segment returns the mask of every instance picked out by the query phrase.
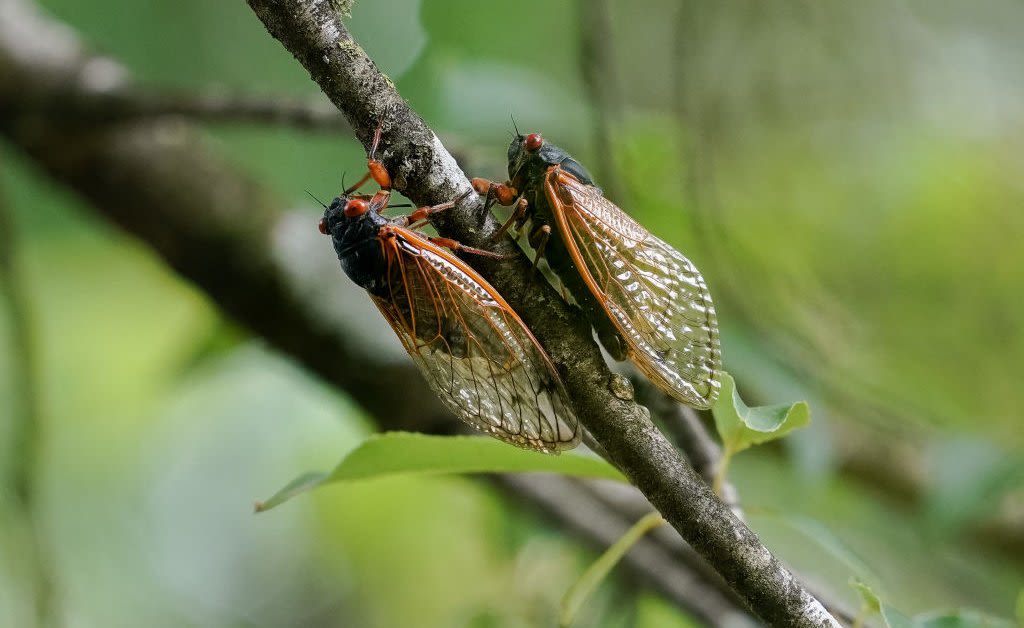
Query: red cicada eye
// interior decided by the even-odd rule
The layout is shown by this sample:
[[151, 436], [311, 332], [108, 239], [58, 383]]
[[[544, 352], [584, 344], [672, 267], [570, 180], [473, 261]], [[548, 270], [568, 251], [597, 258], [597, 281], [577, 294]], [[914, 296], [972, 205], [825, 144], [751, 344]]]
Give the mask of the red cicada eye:
[[325, 217], [321, 217], [318, 223], [318, 228], [320, 232], [326, 236], [329, 232], [329, 227], [327, 219]]
[[349, 218], [354, 218], [365, 214], [369, 208], [369, 204], [364, 199], [352, 199], [347, 202], [344, 209], [344, 215]]
[[540, 133], [532, 133], [527, 135], [524, 141], [524, 147], [529, 152], [535, 152], [541, 148], [543, 144], [543, 139]]

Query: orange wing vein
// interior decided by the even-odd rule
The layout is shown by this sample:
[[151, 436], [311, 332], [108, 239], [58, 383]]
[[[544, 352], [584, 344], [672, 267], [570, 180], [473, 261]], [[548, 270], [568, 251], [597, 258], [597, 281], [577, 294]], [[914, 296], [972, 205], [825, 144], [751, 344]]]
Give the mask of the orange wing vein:
[[709, 408], [718, 396], [721, 356], [717, 318], [710, 294], [700, 273], [690, 261], [668, 244], [651, 234], [593, 187], [582, 183], [554, 165], [545, 177], [545, 192], [564, 242], [583, 279], [626, 341], [631, 359], [655, 384], [680, 401], [701, 409]]
[[568, 404], [564, 386], [550, 359], [516, 313], [479, 274], [453, 255], [410, 230], [394, 225], [384, 227], [379, 235], [388, 265], [387, 297], [371, 296], [428, 382], [447, 407], [467, 423], [498, 438], [521, 447], [553, 453], [577, 446], [580, 436], [578, 422]]

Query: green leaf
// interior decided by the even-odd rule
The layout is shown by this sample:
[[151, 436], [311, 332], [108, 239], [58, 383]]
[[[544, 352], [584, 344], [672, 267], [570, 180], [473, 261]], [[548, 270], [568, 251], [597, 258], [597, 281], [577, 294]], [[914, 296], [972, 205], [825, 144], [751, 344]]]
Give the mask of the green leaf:
[[751, 446], [780, 438], [794, 430], [807, 425], [810, 421], [810, 410], [808, 404], [802, 401], [793, 403], [768, 406], [748, 407], [738, 395], [733, 378], [723, 371], [721, 380], [722, 388], [718, 399], [712, 409], [717, 429], [725, 447], [732, 455]]
[[809, 541], [824, 550], [823, 556], [828, 556], [838, 561], [843, 567], [851, 572], [859, 585], [870, 590], [864, 581], [876, 582], [880, 581], [872, 569], [832, 532], [829, 528], [813, 518], [793, 513], [781, 513], [761, 512], [762, 516], [773, 516], [781, 523], [788, 526]]
[[614, 467], [597, 457], [581, 453], [569, 452], [554, 456], [517, 448], [489, 437], [439, 436], [401, 432], [391, 432], [371, 437], [343, 458], [330, 473], [307, 473], [293, 480], [267, 500], [255, 503], [257, 513], [271, 509], [300, 494], [333, 482], [365, 479], [404, 474], [488, 473], [546, 472], [572, 476], [611, 479], [626, 482], [625, 478]]
[[753, 407], [747, 406], [738, 395], [733, 378], [723, 370], [721, 378], [722, 387], [718, 399], [712, 408], [715, 424], [723, 444], [722, 457], [714, 477], [713, 486], [715, 493], [721, 495], [721, 490], [731, 459], [735, 454], [752, 446], [780, 438], [794, 430], [807, 425], [810, 421], [810, 410], [808, 404], [803, 401], [787, 404]]
[[573, 623], [579, 610], [586, 599], [599, 585], [632, 546], [651, 530], [663, 524], [664, 520], [659, 513], [653, 512], [642, 518], [628, 530], [593, 563], [563, 597], [560, 618], [560, 626], [567, 627]]
[[[863, 609], [854, 626], [858, 627], [862, 625], [863, 616], [880, 612], [887, 628], [1013, 628], [1012, 622], [1004, 619], [988, 615], [974, 609], [964, 608], [947, 611], [935, 611], [921, 614], [909, 618], [882, 602], [870, 587], [857, 578], [850, 578], [850, 584], [860, 595], [863, 601]], [[1018, 606], [1024, 598], [1023, 590], [1018, 600]]]

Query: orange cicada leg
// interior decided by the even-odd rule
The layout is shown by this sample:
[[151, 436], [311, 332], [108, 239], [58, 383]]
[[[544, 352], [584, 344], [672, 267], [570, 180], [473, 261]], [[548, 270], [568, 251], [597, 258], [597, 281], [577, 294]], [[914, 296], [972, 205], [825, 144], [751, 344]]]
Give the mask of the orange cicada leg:
[[343, 191], [346, 196], [351, 194], [365, 183], [372, 178], [382, 190], [390, 190], [392, 185], [391, 177], [383, 163], [376, 159], [376, 151], [380, 142], [383, 122], [381, 122], [375, 131], [373, 140], [367, 161], [368, 169], [367, 173], [353, 185]]
[[508, 183], [499, 183], [482, 178], [473, 178], [471, 182], [475, 191], [479, 194], [485, 197], [485, 203], [488, 209], [496, 202], [501, 205], [506, 206], [511, 206], [519, 195], [518, 191]]
[[538, 266], [540, 260], [544, 254], [548, 242], [551, 236], [552, 232], [550, 225], [542, 225], [535, 230], [529, 237], [530, 244], [536, 252], [532, 267], [531, 276], [536, 273]]
[[468, 191], [451, 201], [432, 206], [426, 206], [418, 208], [408, 215], [404, 217], [404, 225], [411, 229], [415, 230], [421, 228], [426, 225], [430, 217], [439, 212], [452, 208], [472, 193]]
[[519, 229], [525, 222], [528, 216], [528, 201], [524, 198], [520, 198], [516, 205], [516, 208], [512, 214], [491, 238], [491, 241], [498, 241], [505, 235], [513, 224]]
[[494, 259], [510, 259], [515, 255], [506, 255], [468, 246], [452, 239], [439, 237], [427, 237], [429, 241], [440, 246], [450, 249], [454, 251], [468, 253]]

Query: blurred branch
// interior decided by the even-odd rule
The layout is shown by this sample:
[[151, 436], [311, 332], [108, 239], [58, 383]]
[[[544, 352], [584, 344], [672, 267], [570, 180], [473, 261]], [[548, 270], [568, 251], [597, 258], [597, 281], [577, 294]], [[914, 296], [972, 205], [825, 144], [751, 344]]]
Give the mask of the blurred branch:
[[615, 164], [615, 150], [612, 140], [614, 136], [614, 123], [620, 121], [622, 114], [622, 102], [619, 94], [620, 84], [614, 63], [612, 23], [607, 0], [578, 0], [577, 7], [581, 22], [581, 32], [579, 62], [584, 85], [588, 94], [588, 100], [594, 105], [593, 135], [597, 162], [596, 177], [608, 197], [614, 199], [622, 206], [629, 206], [629, 200]]
[[[624, 486], [598, 482], [591, 483], [559, 476], [522, 474], [501, 476], [495, 479], [501, 485], [511, 488], [520, 499], [539, 507], [545, 515], [602, 549], [611, 545], [641, 516], [651, 511], [651, 506], [639, 493]], [[710, 625], [729, 625], [733, 626], [756, 625], [743, 610], [742, 602], [711, 568], [673, 532], [665, 530], [669, 534], [656, 537], [652, 534], [641, 539], [623, 558], [624, 565], [650, 583], [663, 595]], [[639, 502], [642, 513], [635, 517], [634, 507], [625, 512], [612, 508], [601, 496], [619, 490], [630, 491], [632, 506]], [[669, 547], [674, 543], [682, 551], [683, 557]]]
[[[37, 101], [39, 93], [54, 93], [53, 85], [92, 91], [98, 81], [115, 91], [127, 83], [125, 68], [111, 60], [87, 53], [70, 30], [43, 17], [20, 0], [0, 0], [0, 77], [0, 122], [0, 132], [32, 157], [55, 178], [70, 186], [109, 218], [151, 245], [173, 268], [215, 297], [227, 314], [243, 322], [285, 353], [298, 356], [314, 371], [341, 388], [374, 415], [387, 418], [393, 428], [447, 424], [451, 418], [407, 366], [382, 364], [375, 368], [342, 369], [339, 364], [374, 364], [375, 356], [360, 347], [345, 330], [334, 325], [303, 300], [293, 272], [274, 257], [274, 242], [284, 223], [278, 211], [282, 204], [269, 190], [208, 150], [194, 129], [177, 119], [142, 120], [99, 127], [41, 113], [10, 115], [21, 97]], [[404, 387], [402, 397], [391, 394], [389, 381], [417, 382]]]
[[29, 299], [18, 265], [13, 215], [0, 188], [0, 297], [7, 301], [10, 325], [12, 365], [12, 423], [10, 483], [14, 497], [17, 513], [21, 517], [28, 540], [27, 546], [32, 574], [31, 582], [34, 595], [36, 624], [41, 627], [50, 626], [58, 615], [49, 555], [45, 545], [39, 510], [39, 487], [40, 459], [43, 447], [43, 428], [39, 400], [38, 364]]
[[[408, 368], [366, 368], [377, 363], [337, 326], [332, 326], [306, 308], [283, 270], [270, 255], [278, 223], [271, 194], [208, 152], [190, 127], [171, 121], [144, 120], [100, 127], [84, 126], [35, 114], [0, 117], [0, 130], [58, 179], [66, 182], [119, 224], [148, 241], [170, 264], [216, 297], [228, 313], [247, 323], [281, 349], [301, 357], [315, 371], [347, 391], [390, 428], [402, 412], [437, 415], [439, 406], [418, 379], [408, 377]], [[769, 623], [795, 626], [836, 624], [745, 527], [732, 516], [652, 425], [644, 410], [631, 401], [617, 399], [608, 388], [610, 375], [580, 314], [568, 308], [548, 286], [529, 280], [527, 260], [479, 266], [524, 317], [561, 367], [581, 417], [612, 457], [665, 515]], [[365, 145], [380, 120], [386, 121], [383, 157], [399, 189], [419, 204], [433, 204], [456, 197], [470, 185], [431, 131], [407, 106], [351, 39], [327, 2], [250, 2], [273, 33], [283, 40], [347, 117]], [[18, 0], [0, 0], [0, 76], [10, 77], [0, 88], [0, 103], [15, 102], [34, 91], [60, 83], [90, 89], [123, 85], [114, 62], [86, 54], [69, 31], [42, 18]], [[479, 245], [498, 227], [473, 196], [436, 225], [444, 235]], [[398, 374], [406, 384], [400, 397], [387, 390]], [[360, 368], [342, 372], [338, 364], [360, 364]]]
[[170, 116], [179, 116], [202, 122], [277, 125], [309, 130], [348, 131], [350, 127], [334, 106], [323, 102], [303, 101], [285, 98], [213, 91], [189, 93], [149, 90], [139, 86], [122, 85], [114, 89], [91, 91], [55, 86], [54, 92], [36, 94], [35, 102], [25, 101], [18, 104], [24, 108], [22, 113], [35, 110], [51, 116], [64, 115], [83, 123], [98, 124]]

